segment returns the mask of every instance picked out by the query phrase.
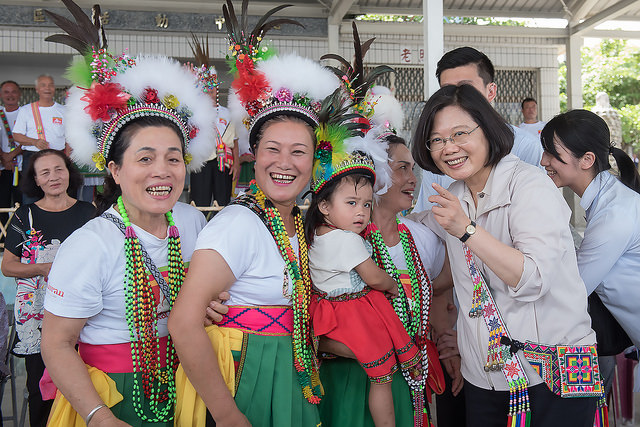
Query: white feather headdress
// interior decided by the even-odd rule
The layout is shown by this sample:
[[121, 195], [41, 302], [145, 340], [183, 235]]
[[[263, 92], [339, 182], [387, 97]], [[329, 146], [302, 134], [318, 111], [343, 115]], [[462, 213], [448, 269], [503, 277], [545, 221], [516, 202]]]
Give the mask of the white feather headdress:
[[105, 167], [112, 143], [120, 130], [132, 120], [146, 116], [154, 116], [166, 118], [177, 125], [181, 132], [185, 145], [185, 157], [190, 171], [199, 169], [215, 149], [215, 123], [217, 112], [211, 100], [197, 85], [196, 77], [175, 60], [166, 57], [154, 56], [141, 56], [128, 61], [126, 66], [114, 69], [115, 75], [109, 78], [93, 82], [89, 89], [76, 85], [70, 89], [65, 114], [69, 119], [65, 120], [67, 141], [73, 149], [72, 156], [77, 163], [101, 170]]

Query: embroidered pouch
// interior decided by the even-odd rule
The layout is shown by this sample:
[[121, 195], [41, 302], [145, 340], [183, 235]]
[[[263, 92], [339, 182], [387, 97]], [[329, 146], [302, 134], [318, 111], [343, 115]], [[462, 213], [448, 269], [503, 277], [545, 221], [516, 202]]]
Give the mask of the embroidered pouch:
[[602, 395], [603, 389], [600, 379], [600, 374], [596, 346], [564, 346], [560, 345], [550, 346], [527, 341], [524, 345], [523, 351], [526, 359], [542, 378], [552, 392], [564, 398], [583, 397], [598, 397]]

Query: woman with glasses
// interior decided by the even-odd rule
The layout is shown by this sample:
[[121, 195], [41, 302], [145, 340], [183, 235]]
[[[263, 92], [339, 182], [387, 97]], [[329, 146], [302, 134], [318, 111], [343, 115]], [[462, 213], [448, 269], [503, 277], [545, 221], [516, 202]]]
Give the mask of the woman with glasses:
[[[504, 426], [508, 421], [535, 426], [593, 426], [597, 397], [565, 399], [553, 393], [542, 378], [521, 351], [525, 342], [544, 344], [548, 346], [593, 346], [596, 337], [590, 326], [585, 288], [579, 274], [569, 226], [570, 212], [561, 195], [540, 170], [509, 154], [513, 143], [513, 131], [479, 92], [469, 85], [443, 87], [429, 99], [420, 118], [413, 146], [413, 156], [422, 168], [438, 174], [445, 174], [457, 181], [446, 190], [434, 183], [439, 194], [428, 199], [437, 205], [424, 214], [423, 221], [445, 241], [460, 309], [457, 322], [458, 341], [462, 362], [468, 426]], [[598, 393], [600, 385], [597, 369], [585, 370], [579, 379], [585, 382], [584, 388]], [[578, 352], [576, 360], [593, 362], [595, 354]], [[545, 364], [540, 372], [548, 380], [545, 369], [553, 366]]]

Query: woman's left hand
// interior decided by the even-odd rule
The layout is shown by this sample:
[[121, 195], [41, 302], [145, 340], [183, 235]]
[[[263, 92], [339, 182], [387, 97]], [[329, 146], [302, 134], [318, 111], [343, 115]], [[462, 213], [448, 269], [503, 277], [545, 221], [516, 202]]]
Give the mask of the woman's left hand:
[[204, 326], [210, 326], [214, 324], [222, 321], [223, 317], [229, 310], [228, 306], [224, 305], [224, 302], [230, 298], [229, 292], [224, 291], [220, 293], [220, 294], [217, 300], [212, 300], [206, 310], [206, 315], [204, 321]]
[[432, 212], [437, 222], [451, 235], [458, 238], [462, 237], [466, 231], [466, 227], [470, 224], [471, 220], [464, 212], [458, 198], [437, 183], [433, 183], [432, 186], [439, 194], [428, 197], [429, 202], [438, 204], [432, 207]]

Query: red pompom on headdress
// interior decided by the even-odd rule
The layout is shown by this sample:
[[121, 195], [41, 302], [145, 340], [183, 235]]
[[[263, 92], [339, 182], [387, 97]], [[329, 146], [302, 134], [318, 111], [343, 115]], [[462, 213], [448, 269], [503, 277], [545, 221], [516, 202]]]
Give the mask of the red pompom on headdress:
[[254, 68], [253, 69], [253, 64], [245, 67], [245, 63], [238, 62], [238, 77], [232, 82], [232, 87], [235, 91], [239, 99], [245, 107], [252, 101], [259, 100], [264, 100], [269, 98], [271, 92], [271, 88], [267, 79], [264, 73]]
[[94, 82], [81, 99], [89, 103], [84, 109], [91, 117], [92, 120], [100, 119], [105, 122], [111, 120], [111, 114], [127, 107], [127, 103], [131, 95], [123, 91], [122, 85], [111, 83], [97, 84]]

